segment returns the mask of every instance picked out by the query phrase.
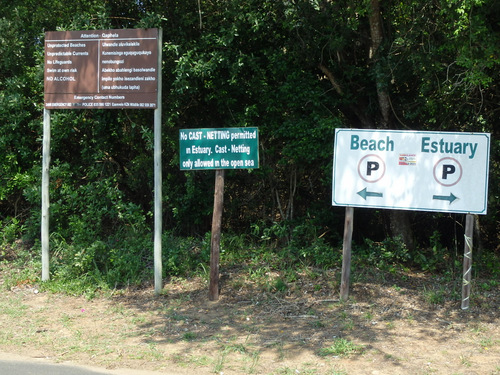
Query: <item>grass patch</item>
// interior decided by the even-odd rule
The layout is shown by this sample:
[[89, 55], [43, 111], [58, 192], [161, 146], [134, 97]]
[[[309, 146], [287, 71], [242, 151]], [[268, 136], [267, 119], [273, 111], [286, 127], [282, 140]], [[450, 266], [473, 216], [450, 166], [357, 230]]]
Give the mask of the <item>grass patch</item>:
[[444, 289], [445, 288], [434, 289], [436, 288], [428, 289], [425, 286], [423, 290], [423, 295], [424, 299], [428, 304], [435, 305], [439, 305], [444, 303], [445, 301], [446, 293]]
[[22, 303], [20, 298], [10, 298], [6, 301], [2, 301], [0, 305], [0, 315], [6, 315], [12, 318], [16, 318], [25, 317], [28, 307]]
[[338, 338], [334, 340], [332, 345], [328, 347], [320, 349], [318, 354], [323, 357], [328, 356], [332, 356], [345, 357], [354, 354], [358, 354], [363, 352], [364, 348], [362, 345], [358, 345], [346, 339], [342, 338]]
[[192, 332], [185, 332], [183, 335], [183, 340], [188, 341], [193, 341], [197, 339], [198, 335], [196, 333]]

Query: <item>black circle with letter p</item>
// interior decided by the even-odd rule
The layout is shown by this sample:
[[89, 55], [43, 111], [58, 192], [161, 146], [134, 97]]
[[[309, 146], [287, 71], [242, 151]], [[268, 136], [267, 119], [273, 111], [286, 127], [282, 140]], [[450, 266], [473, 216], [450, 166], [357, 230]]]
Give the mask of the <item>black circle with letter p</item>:
[[358, 173], [361, 178], [365, 181], [371, 183], [377, 182], [384, 176], [386, 169], [385, 163], [382, 158], [374, 154], [370, 154], [365, 156], [359, 161], [358, 166]]
[[458, 183], [461, 179], [463, 174], [463, 170], [461, 164], [455, 159], [450, 157], [446, 157], [439, 160], [435, 165], [433, 169], [433, 175], [435, 180], [440, 184], [447, 187], [452, 186]]

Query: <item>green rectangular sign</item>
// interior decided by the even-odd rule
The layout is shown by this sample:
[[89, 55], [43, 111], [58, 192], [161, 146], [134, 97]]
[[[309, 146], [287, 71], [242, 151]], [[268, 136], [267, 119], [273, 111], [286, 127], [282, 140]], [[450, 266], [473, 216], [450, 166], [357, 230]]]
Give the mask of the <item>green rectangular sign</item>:
[[193, 129], [181, 129], [179, 132], [180, 156], [180, 170], [186, 170], [229, 169], [253, 169], [259, 167], [259, 153], [258, 128], [254, 127], [246, 127], [242, 128], [215, 128]]

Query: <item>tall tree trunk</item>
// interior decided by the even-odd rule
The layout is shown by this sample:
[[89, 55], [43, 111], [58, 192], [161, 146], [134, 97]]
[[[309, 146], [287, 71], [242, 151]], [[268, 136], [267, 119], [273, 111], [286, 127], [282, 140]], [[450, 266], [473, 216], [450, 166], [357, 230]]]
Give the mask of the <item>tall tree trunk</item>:
[[[369, 19], [371, 43], [370, 48], [369, 57], [376, 71], [376, 86], [377, 98], [380, 110], [380, 118], [377, 122], [368, 115], [367, 106], [365, 103], [359, 102], [354, 105], [349, 105], [340, 109], [346, 118], [356, 126], [360, 126], [364, 128], [375, 128], [377, 123], [383, 128], [391, 129], [391, 104], [386, 82], [383, 72], [384, 68], [379, 58], [384, 37], [381, 11], [380, 4], [380, 0], [370, 0]], [[410, 224], [410, 216], [408, 211], [394, 210], [390, 210], [388, 215], [390, 222], [389, 226], [392, 237], [401, 236], [408, 249], [413, 250], [415, 246], [413, 232]], [[333, 88], [339, 96], [344, 96], [344, 90], [332, 72], [321, 62], [318, 67], [330, 82]]]
[[371, 6], [369, 20], [370, 26], [371, 40], [370, 57], [374, 62], [374, 66], [377, 73], [376, 75], [377, 79], [376, 84], [378, 100], [381, 113], [381, 126], [384, 128], [389, 128], [390, 102], [389, 95], [387, 91], [385, 81], [380, 77], [383, 77], [382, 71], [383, 67], [381, 67], [378, 61], [378, 53], [383, 40], [383, 31], [379, 0], [371, 0]]
[[407, 249], [411, 251], [415, 250], [415, 245], [414, 234], [411, 225], [409, 212], [401, 210], [389, 210], [390, 230], [392, 237], [400, 237], [405, 244]]
[[[384, 128], [391, 128], [390, 111], [391, 107], [389, 94], [387, 90], [386, 83], [384, 79], [383, 68], [380, 63], [378, 57], [382, 43], [384, 39], [380, 6], [380, 0], [371, 0], [370, 5], [371, 6], [369, 20], [370, 26], [371, 40], [370, 57], [373, 61], [376, 72], [376, 84], [379, 107], [380, 107], [381, 117], [380, 125]], [[410, 251], [414, 250], [415, 246], [413, 233], [410, 221], [410, 216], [408, 211], [392, 210], [389, 212], [391, 236], [400, 236]]]

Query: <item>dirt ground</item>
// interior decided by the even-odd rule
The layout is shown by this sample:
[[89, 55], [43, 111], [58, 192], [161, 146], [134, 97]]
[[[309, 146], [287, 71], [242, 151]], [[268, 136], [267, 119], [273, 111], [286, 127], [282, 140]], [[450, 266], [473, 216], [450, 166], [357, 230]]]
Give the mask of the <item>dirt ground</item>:
[[[348, 302], [338, 301], [339, 269], [299, 275], [278, 289], [254, 282], [240, 272], [225, 274], [219, 302], [208, 302], [207, 278], [177, 279], [166, 282], [161, 296], [155, 296], [152, 288], [117, 290], [105, 297], [89, 299], [38, 291], [38, 285], [19, 285], [0, 295], [0, 351], [35, 358], [45, 358], [55, 362], [67, 362], [114, 370], [119, 369], [155, 371], [166, 374], [333, 374], [500, 374], [500, 291], [496, 282], [474, 280], [470, 309], [461, 310], [456, 282], [451, 284], [425, 274], [409, 273], [389, 277], [374, 270], [352, 281]], [[278, 275], [269, 274], [269, 280], [275, 280]]]

